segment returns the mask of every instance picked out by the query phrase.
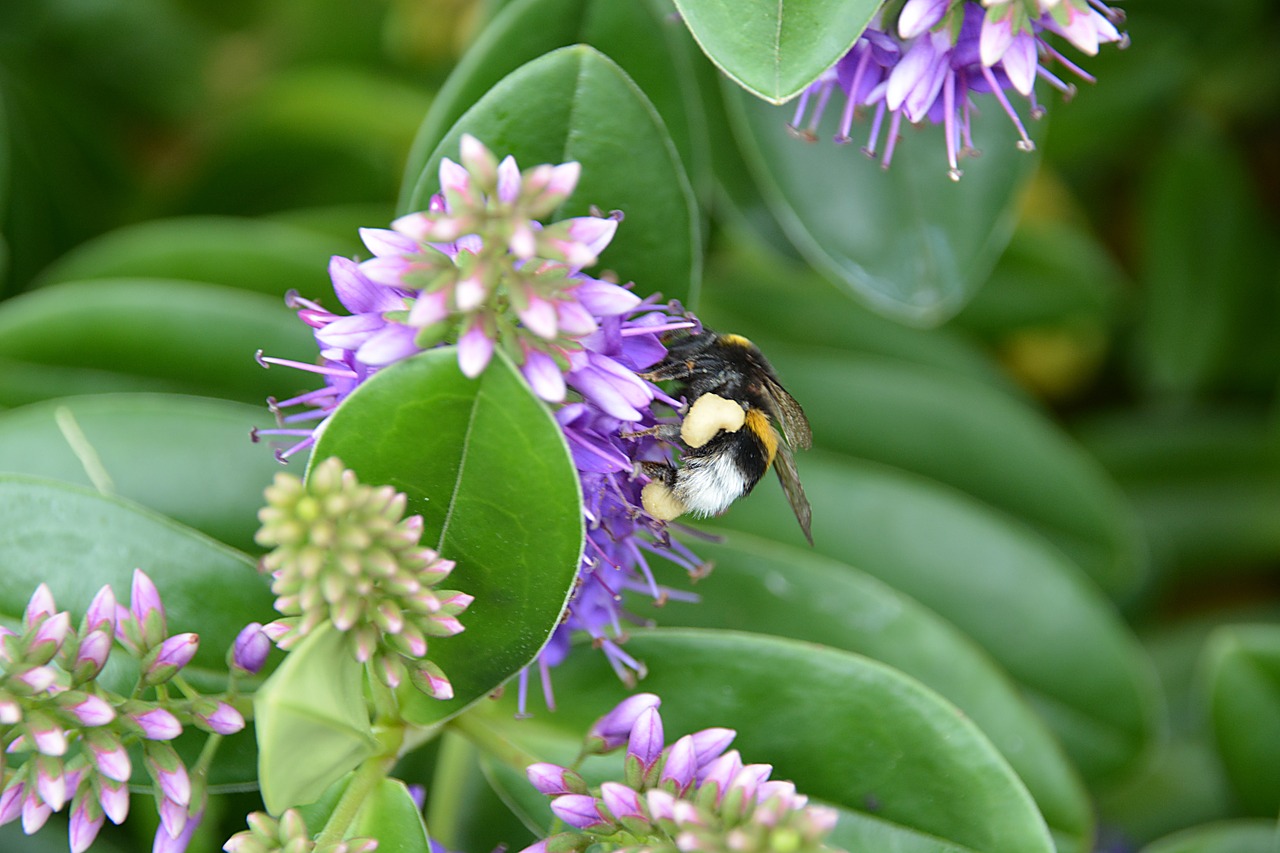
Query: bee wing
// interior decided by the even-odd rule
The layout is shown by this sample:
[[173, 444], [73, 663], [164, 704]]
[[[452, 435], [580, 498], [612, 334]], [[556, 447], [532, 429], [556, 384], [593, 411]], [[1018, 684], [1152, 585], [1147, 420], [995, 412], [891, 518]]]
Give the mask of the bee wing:
[[814, 545], [811, 533], [811, 507], [800, 482], [794, 459], [789, 447], [780, 442], [774, 462], [774, 466], [783, 490], [809, 544]]
[[772, 378], [765, 377], [765, 389], [773, 405], [777, 419], [781, 426], [783, 435], [789, 445], [798, 449], [809, 449], [812, 444], [812, 431], [803, 410], [798, 402]]

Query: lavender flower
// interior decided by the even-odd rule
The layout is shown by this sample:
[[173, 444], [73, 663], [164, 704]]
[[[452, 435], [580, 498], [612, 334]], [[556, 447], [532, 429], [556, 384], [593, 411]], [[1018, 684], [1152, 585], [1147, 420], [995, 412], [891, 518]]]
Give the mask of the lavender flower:
[[752, 853], [781, 850], [810, 853], [829, 850], [822, 844], [835, 825], [836, 812], [829, 808], [810, 805], [791, 783], [769, 779], [772, 768], [767, 765], [744, 765], [736, 751], [725, 752], [735, 733], [727, 729], [708, 729], [680, 739], [655, 753], [655, 733], [662, 732], [658, 696], [642, 694], [629, 698], [593, 726], [586, 739], [583, 754], [608, 751], [623, 745], [615, 738], [603, 739], [601, 732], [615, 732], [630, 719], [631, 727], [624, 766], [625, 784], [606, 780], [596, 789], [584, 791], [584, 783], [573, 770], [549, 764], [531, 764], [527, 772], [531, 784], [552, 799], [551, 810], [568, 828], [525, 849], [522, 853], [588, 850], [669, 853], [718, 850]]
[[[95, 596], [77, 632], [72, 630], [70, 613], [58, 611], [50, 590], [41, 584], [28, 604], [21, 632], [0, 631], [0, 741], [6, 754], [24, 758], [17, 766], [0, 760], [0, 825], [21, 818], [24, 833], [38, 832], [51, 814], [69, 807], [69, 847], [75, 853], [89, 849], [107, 819], [118, 825], [127, 817], [129, 805], [127, 784], [133, 773], [128, 747], [138, 745], [158, 796], [161, 825], [156, 838], [156, 849], [180, 853], [190, 836], [191, 781], [186, 768], [168, 742], [183, 732], [180, 716], [224, 735], [242, 729], [245, 721], [228, 702], [201, 696], [183, 683], [182, 699], [144, 698], [146, 686], [177, 679], [199, 641], [193, 633], [167, 637], [164, 609], [155, 586], [143, 571], [134, 572], [130, 609], [120, 608], [109, 586]], [[139, 683], [132, 696], [119, 695], [94, 682], [116, 644], [138, 659]]]
[[428, 637], [448, 637], [463, 630], [457, 617], [473, 600], [465, 593], [433, 589], [452, 572], [454, 564], [419, 544], [424, 523], [420, 515], [403, 518], [407, 497], [388, 486], [377, 488], [364, 485], [334, 457], [319, 464], [305, 484], [298, 478], [281, 472], [266, 491], [267, 505], [259, 513], [262, 526], [255, 539], [273, 550], [262, 559], [262, 569], [272, 573], [277, 610], [286, 616], [269, 632], [282, 648], [289, 648], [324, 621], [353, 636], [357, 657], [368, 664], [381, 681], [394, 689], [408, 676], [421, 691], [440, 699], [452, 698], [452, 688], [440, 668], [426, 659]]
[[[536, 661], [547, 705], [554, 706], [548, 671], [565, 657], [572, 632], [584, 631], [605, 654], [619, 677], [630, 683], [645, 667], [622, 649], [626, 623], [641, 621], [622, 611], [621, 596], [626, 589], [644, 592], [660, 603], [671, 597], [694, 598], [658, 586], [645, 555], [654, 552], [694, 573], [702, 563], [642, 509], [636, 462], [670, 460], [669, 450], [652, 436], [622, 437], [658, 424], [651, 404], [678, 404], [638, 375], [664, 358], [663, 332], [697, 326], [678, 305], [639, 298], [624, 287], [585, 275], [615, 234], [621, 217], [592, 215], [546, 224], [539, 222], [573, 193], [581, 169], [576, 162], [521, 171], [510, 156], [499, 162], [479, 141], [464, 135], [459, 163], [443, 159], [439, 174], [441, 190], [425, 211], [397, 219], [390, 230], [365, 228], [360, 235], [374, 256], [361, 262], [335, 257], [329, 269], [339, 301], [351, 314], [337, 315], [308, 300], [290, 297], [302, 320], [314, 328], [321, 359], [312, 366], [263, 357], [264, 364], [289, 364], [324, 376], [326, 387], [273, 405], [281, 428], [258, 433], [299, 439], [281, 458], [310, 447], [331, 411], [363, 380], [385, 366], [433, 345], [457, 343], [460, 370], [469, 377], [479, 375], [499, 347], [512, 356], [535, 395], [553, 404], [582, 483], [587, 544], [567, 616]], [[526, 708], [530, 669], [519, 677], [520, 713]]]
[[1094, 78], [1058, 51], [1047, 37], [1051, 34], [1065, 39], [1087, 55], [1095, 55], [1101, 43], [1115, 42], [1126, 47], [1128, 38], [1116, 29], [1124, 14], [1096, 0], [906, 0], [894, 25], [877, 16], [846, 55], [807, 88], [798, 101], [791, 127], [801, 137], [813, 140], [830, 96], [839, 90], [845, 98], [835, 141], [847, 144], [854, 115], [862, 108], [874, 109], [865, 154], [876, 157], [886, 116], [889, 124], [880, 164], [887, 169], [891, 163], [902, 122], [943, 124], [950, 178], [960, 179], [959, 156], [976, 154], [972, 139], [973, 95], [991, 93], [1019, 133], [1018, 148], [1030, 151], [1035, 146], [1006, 94], [1011, 90], [1029, 101], [1033, 118], [1044, 114], [1033, 89], [1038, 77], [1070, 98], [1076, 90], [1045, 65], [1055, 61], [1075, 76], [1092, 84]]

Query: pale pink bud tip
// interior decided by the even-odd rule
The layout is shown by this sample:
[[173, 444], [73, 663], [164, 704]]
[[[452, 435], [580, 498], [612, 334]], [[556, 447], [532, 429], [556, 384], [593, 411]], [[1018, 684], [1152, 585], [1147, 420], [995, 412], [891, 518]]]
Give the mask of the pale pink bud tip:
[[212, 713], [202, 718], [208, 727], [217, 734], [228, 735], [241, 731], [246, 725], [243, 716], [232, 706], [224, 702], [220, 702]]
[[42, 617], [53, 616], [56, 612], [56, 603], [50, 590], [46, 584], [41, 583], [36, 589], [29, 600], [24, 616], [27, 626], [32, 626]]
[[585, 829], [606, 823], [601, 814], [594, 798], [588, 795], [568, 794], [559, 797], [551, 803], [551, 809], [556, 816], [570, 825], [581, 829]]
[[103, 726], [115, 719], [115, 712], [111, 705], [99, 696], [93, 695], [87, 695], [81, 702], [73, 706], [68, 710], [85, 726], [90, 727]]

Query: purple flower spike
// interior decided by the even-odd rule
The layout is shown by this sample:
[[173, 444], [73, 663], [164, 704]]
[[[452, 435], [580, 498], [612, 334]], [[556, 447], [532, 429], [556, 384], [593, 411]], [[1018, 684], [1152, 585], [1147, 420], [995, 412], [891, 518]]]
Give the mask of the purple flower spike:
[[494, 343], [486, 334], [482, 324], [476, 323], [460, 339], [458, 344], [459, 364], [461, 371], [469, 378], [473, 379], [479, 376], [487, 366], [492, 356]]
[[639, 796], [635, 790], [619, 783], [608, 781], [601, 784], [601, 799], [604, 805], [613, 816], [619, 820], [634, 818], [645, 819], [644, 809]]
[[22, 811], [23, 800], [25, 789], [24, 783], [11, 783], [0, 795], [0, 826], [6, 825], [19, 817]]
[[135, 569], [132, 582], [130, 612], [139, 630], [143, 647], [149, 649], [163, 641], [167, 631], [164, 607], [156, 587], [149, 577], [140, 569]]
[[687, 735], [678, 739], [670, 748], [659, 779], [660, 783], [669, 782], [681, 793], [694, 782], [698, 765], [698, 759], [695, 742], [692, 736]]
[[84, 632], [103, 630], [110, 635], [114, 635], [118, 607], [118, 603], [111, 586], [103, 586], [94, 597], [86, 611], [84, 619]]
[[736, 731], [731, 729], [715, 727], [695, 732], [691, 736], [697, 757], [697, 768], [700, 770], [712, 761], [720, 757], [736, 737]]
[[154, 838], [152, 853], [185, 853], [195, 832], [202, 820], [204, 811], [202, 810], [193, 815], [185, 815], [187, 810], [183, 809], [182, 829], [175, 835], [171, 835], [165, 826], [158, 828]]
[[53, 616], [57, 612], [55, 600], [47, 584], [41, 583], [32, 594], [24, 613], [24, 627], [30, 628], [38, 624], [41, 619]]
[[86, 694], [76, 704], [70, 705], [67, 709], [83, 726], [90, 727], [104, 726], [114, 720], [116, 716], [114, 709], [107, 701], [96, 695]]
[[176, 717], [165, 709], [159, 708], [154, 708], [138, 714], [130, 715], [131, 719], [141, 727], [144, 737], [154, 741], [166, 741], [177, 737], [182, 732], [182, 728]]
[[126, 780], [114, 782], [103, 780], [99, 786], [99, 801], [104, 813], [113, 824], [119, 825], [127, 818], [129, 807], [129, 795]]
[[71, 669], [72, 679], [76, 684], [82, 684], [95, 678], [105, 666], [114, 642], [113, 627], [101, 622], [102, 627], [89, 633], [80, 643]]
[[599, 738], [603, 743], [601, 751], [606, 751], [614, 749], [628, 741], [636, 721], [642, 713], [651, 708], [658, 708], [661, 704], [661, 699], [653, 693], [639, 693], [626, 698], [612, 710], [594, 723], [588, 733], [588, 738]]
[[271, 648], [271, 641], [260, 623], [252, 622], [241, 630], [234, 641], [231, 658], [232, 666], [247, 674], [257, 674], [263, 668]]
[[589, 795], [567, 794], [556, 798], [551, 804], [551, 809], [555, 815], [566, 823], [580, 829], [588, 829], [608, 822], [601, 814], [596, 800]]
[[146, 684], [153, 685], [164, 683], [172, 678], [191, 661], [198, 649], [199, 637], [193, 633], [183, 633], [166, 639], [147, 656], [152, 659], [146, 666], [143, 677]]
[[41, 664], [49, 662], [60, 649], [71, 631], [70, 615], [64, 611], [56, 614], [44, 615], [33, 635], [27, 651], [26, 659], [32, 663]]
[[662, 720], [656, 706], [650, 706], [642, 711], [633, 725], [628, 742], [628, 755], [635, 756], [646, 770], [654, 764], [661, 755], [664, 745], [664, 733]]
[[72, 812], [69, 824], [69, 845], [72, 853], [82, 853], [89, 848], [97, 837], [105, 821], [105, 816], [100, 808], [92, 798], [87, 796], [82, 798]]
[[23, 801], [21, 813], [23, 833], [27, 835], [31, 835], [37, 832], [45, 823], [54, 810], [42, 801], [34, 790], [28, 790], [27, 794]]
[[551, 796], [558, 796], [564, 794], [585, 794], [587, 789], [585, 783], [577, 773], [561, 766], [548, 763], [535, 763], [526, 768], [526, 775], [530, 783], [541, 793]]
[[132, 772], [132, 766], [127, 751], [116, 736], [108, 732], [93, 732], [88, 734], [86, 740], [93, 763], [101, 775], [109, 779], [124, 783], [128, 781]]
[[246, 725], [244, 718], [234, 707], [225, 702], [219, 702], [209, 713], [196, 713], [197, 719], [204, 723], [204, 727], [220, 735], [229, 735], [241, 731]]

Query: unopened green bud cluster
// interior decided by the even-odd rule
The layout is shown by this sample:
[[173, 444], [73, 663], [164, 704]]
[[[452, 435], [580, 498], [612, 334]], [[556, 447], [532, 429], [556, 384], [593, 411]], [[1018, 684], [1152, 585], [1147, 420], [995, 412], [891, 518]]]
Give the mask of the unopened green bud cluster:
[[238, 833], [226, 842], [222, 849], [228, 853], [371, 853], [379, 847], [375, 840], [366, 838], [352, 838], [334, 842], [317, 843], [313, 840], [304, 820], [298, 811], [291, 809], [284, 812], [278, 820], [260, 811], [250, 814], [247, 819], [249, 830]]
[[265, 492], [267, 505], [258, 512], [262, 526], [255, 541], [274, 550], [262, 558], [262, 570], [272, 573], [276, 609], [286, 617], [267, 627], [275, 642], [286, 650], [325, 621], [353, 637], [357, 659], [370, 664], [373, 674], [386, 685], [397, 688], [407, 675], [421, 691], [438, 698], [450, 698], [453, 690], [440, 668], [426, 659], [428, 637], [450, 637], [464, 629], [457, 617], [472, 602], [472, 595], [432, 589], [450, 574], [455, 564], [420, 544], [423, 527], [422, 516], [404, 517], [407, 497], [388, 486], [366, 486], [335, 457], [316, 465], [306, 482], [282, 472]]

